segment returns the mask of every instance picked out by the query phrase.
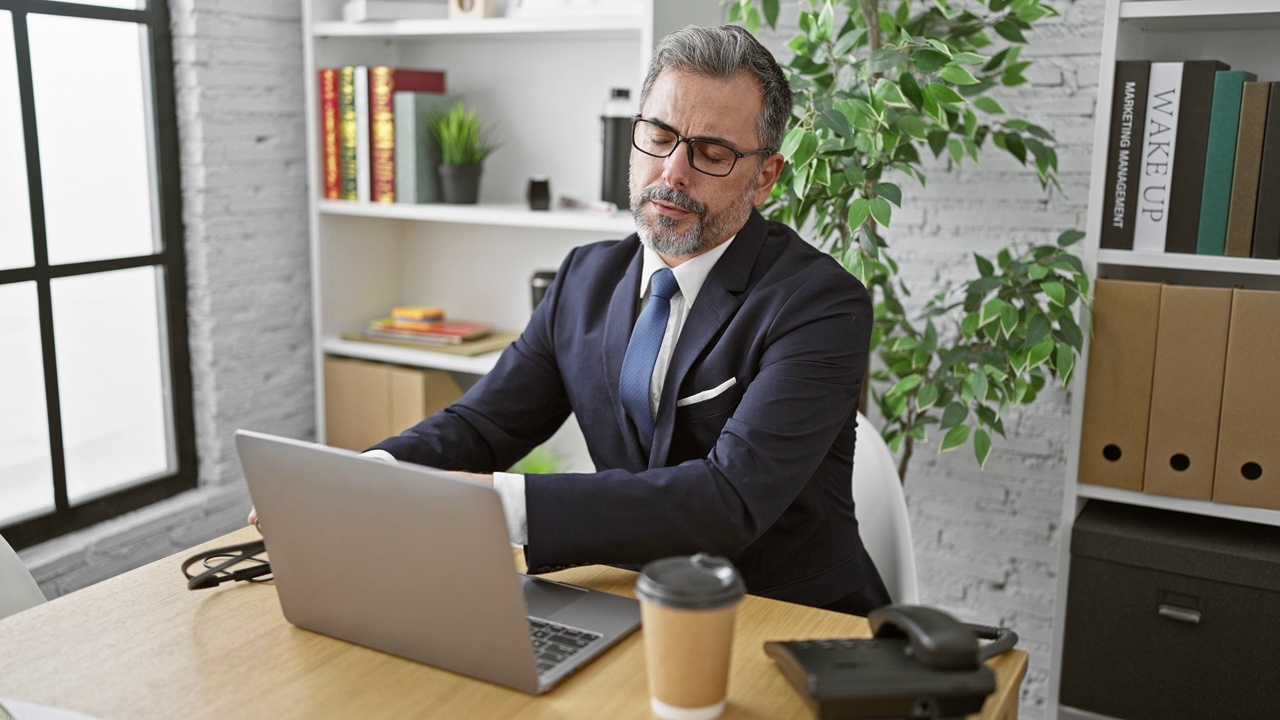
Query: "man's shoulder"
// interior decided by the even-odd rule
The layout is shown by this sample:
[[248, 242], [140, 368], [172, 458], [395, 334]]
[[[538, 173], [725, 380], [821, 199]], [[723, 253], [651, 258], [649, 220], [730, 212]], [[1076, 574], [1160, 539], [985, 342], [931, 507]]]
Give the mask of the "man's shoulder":
[[824, 281], [851, 288], [862, 288], [862, 283], [825, 250], [805, 240], [796, 230], [785, 224], [768, 219], [767, 243], [774, 246], [776, 255], [775, 268], [787, 274], [810, 280], [820, 277]]

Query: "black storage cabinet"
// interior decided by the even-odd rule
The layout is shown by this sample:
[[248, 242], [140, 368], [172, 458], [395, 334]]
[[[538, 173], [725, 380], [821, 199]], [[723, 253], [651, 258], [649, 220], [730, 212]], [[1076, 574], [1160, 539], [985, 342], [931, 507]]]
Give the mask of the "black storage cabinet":
[[1209, 718], [1280, 718], [1280, 528], [1095, 500], [1086, 504], [1073, 529], [1059, 704], [1125, 720], [1203, 720]]

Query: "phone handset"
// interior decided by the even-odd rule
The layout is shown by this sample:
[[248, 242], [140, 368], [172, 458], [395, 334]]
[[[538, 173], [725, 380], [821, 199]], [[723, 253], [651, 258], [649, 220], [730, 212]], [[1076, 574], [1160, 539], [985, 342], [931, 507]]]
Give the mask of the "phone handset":
[[[875, 637], [906, 637], [909, 641], [905, 652], [922, 665], [941, 670], [961, 670], [974, 669], [985, 660], [1013, 647], [1018, 637], [1009, 629], [962, 623], [946, 613], [930, 607], [910, 605], [890, 605], [872, 611], [867, 618]], [[979, 646], [979, 638], [995, 640], [988, 645]]]

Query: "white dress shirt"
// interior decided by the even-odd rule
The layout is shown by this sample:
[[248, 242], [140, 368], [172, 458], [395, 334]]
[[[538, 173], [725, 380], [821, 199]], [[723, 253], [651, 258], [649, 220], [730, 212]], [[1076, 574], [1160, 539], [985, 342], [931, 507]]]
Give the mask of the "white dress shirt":
[[[650, 405], [655, 419], [665, 379], [679, 336], [689, 312], [711, 270], [735, 238], [731, 237], [716, 248], [690, 259], [671, 269], [681, 291], [672, 298], [667, 328], [658, 352], [650, 385]], [[527, 545], [528, 537], [524, 474], [498, 472], [493, 474], [494, 485], [500, 496], [511, 542], [515, 545]], [[643, 249], [641, 277], [639, 289], [642, 311], [649, 298], [650, 281], [654, 273], [667, 266], [660, 256], [646, 245]], [[376, 449], [365, 452], [368, 456], [391, 462], [397, 462], [391, 454], [383, 450]]]

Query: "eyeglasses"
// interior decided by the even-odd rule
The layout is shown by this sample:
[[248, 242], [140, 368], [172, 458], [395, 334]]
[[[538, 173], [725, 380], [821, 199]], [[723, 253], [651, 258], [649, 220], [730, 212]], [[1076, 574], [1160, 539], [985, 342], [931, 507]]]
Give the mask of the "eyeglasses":
[[669, 157], [681, 142], [686, 143], [689, 163], [697, 171], [716, 177], [724, 177], [731, 173], [739, 159], [750, 156], [773, 154], [773, 149], [766, 148], [744, 153], [715, 140], [685, 137], [666, 125], [637, 115], [632, 118], [633, 132], [632, 142], [636, 149], [649, 156], [660, 158]]
[[[188, 589], [193, 590], [212, 588], [224, 582], [231, 581], [265, 582], [273, 579], [269, 576], [272, 571], [268, 560], [256, 556], [265, 552], [265, 543], [261, 539], [248, 543], [217, 548], [194, 555], [186, 559], [181, 566], [182, 571], [188, 582]], [[205, 569], [198, 573], [191, 573], [190, 567], [200, 562]], [[248, 563], [246, 567], [235, 570], [230, 569], [239, 563]]]

